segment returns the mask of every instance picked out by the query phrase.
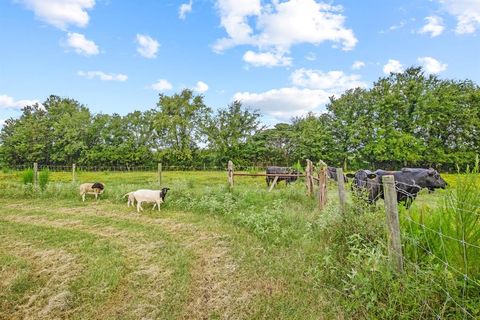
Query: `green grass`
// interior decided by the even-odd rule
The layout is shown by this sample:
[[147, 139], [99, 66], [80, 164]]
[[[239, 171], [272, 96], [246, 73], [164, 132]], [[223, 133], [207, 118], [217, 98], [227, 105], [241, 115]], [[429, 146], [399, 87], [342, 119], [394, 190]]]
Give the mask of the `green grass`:
[[[377, 209], [349, 210], [343, 218], [338, 211], [336, 185], [332, 183], [329, 188], [329, 204], [323, 212], [317, 211], [315, 198], [306, 198], [304, 183], [300, 181], [287, 187], [284, 182], [271, 192], [267, 192], [264, 178], [236, 177], [233, 191], [229, 190], [225, 172], [163, 172], [161, 185], [171, 188], [160, 212], [151, 210], [152, 205], [144, 204], [144, 212], [138, 215], [133, 207], [127, 208], [123, 194], [141, 188], [159, 189], [156, 172], [78, 172], [74, 184], [71, 173], [50, 172], [49, 181], [44, 192], [25, 192], [20, 172], [9, 171], [0, 173], [0, 263], [0, 278], [10, 279], [0, 286], [0, 318], [49, 317], [124, 319], [153, 318], [163, 319], [186, 318], [317, 319], [354, 318], [431, 318], [434, 314], [425, 307], [425, 302], [441, 309], [445, 298], [428, 281], [442, 281], [446, 273], [428, 260], [422, 275], [430, 275], [422, 280], [412, 269], [400, 278], [390, 270], [386, 256], [383, 203], [377, 203]], [[441, 190], [432, 194], [421, 192], [410, 212], [430, 210], [436, 212], [450, 191]], [[107, 188], [97, 202], [91, 196], [83, 203], [78, 193], [79, 183], [101, 181]], [[456, 318], [460, 313], [449, 303], [444, 314]], [[458, 175], [446, 176], [450, 185], [457, 186]], [[59, 273], [49, 283], [46, 270]], [[456, 291], [455, 284], [446, 279], [443, 284]], [[61, 270], [62, 261], [72, 265], [69, 270]], [[45, 252], [45, 257], [37, 257], [34, 252]], [[33, 304], [27, 305], [31, 297], [38, 297]], [[53, 261], [42, 269], [46, 261]]]

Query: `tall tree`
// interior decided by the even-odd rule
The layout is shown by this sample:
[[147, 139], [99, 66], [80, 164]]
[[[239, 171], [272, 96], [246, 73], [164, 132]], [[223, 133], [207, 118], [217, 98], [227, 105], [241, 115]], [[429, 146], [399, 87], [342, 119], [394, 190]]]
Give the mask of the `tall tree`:
[[257, 110], [252, 111], [242, 108], [240, 101], [234, 101], [225, 109], [221, 109], [213, 116], [208, 118], [205, 125], [204, 130], [208, 140], [208, 148], [214, 152], [215, 162], [219, 165], [225, 164], [228, 160], [243, 161], [245, 157], [243, 149], [248, 139], [255, 134], [262, 128], [259, 119], [260, 115]]
[[30, 164], [33, 162], [49, 162], [50, 158], [50, 130], [46, 112], [44, 108], [37, 104], [31, 106], [27, 106], [22, 109], [22, 115], [17, 119], [12, 118], [7, 119], [0, 133], [0, 140], [2, 151], [3, 162], [13, 165], [18, 164]]
[[181, 93], [171, 96], [167, 96], [163, 94], [159, 94], [158, 111], [155, 116], [154, 123], [154, 127], [159, 134], [163, 149], [160, 155], [166, 161], [173, 164], [178, 164], [189, 165], [193, 164], [194, 156], [200, 142], [204, 141], [202, 128], [205, 128], [205, 122], [212, 111], [203, 103], [203, 96], [199, 95], [194, 95], [192, 90], [188, 89], [184, 89]]
[[72, 99], [51, 95], [43, 104], [46, 110], [50, 131], [51, 138], [50, 157], [50, 162], [60, 164], [70, 164], [78, 161], [87, 148], [87, 133], [91, 123], [91, 114], [87, 107]]

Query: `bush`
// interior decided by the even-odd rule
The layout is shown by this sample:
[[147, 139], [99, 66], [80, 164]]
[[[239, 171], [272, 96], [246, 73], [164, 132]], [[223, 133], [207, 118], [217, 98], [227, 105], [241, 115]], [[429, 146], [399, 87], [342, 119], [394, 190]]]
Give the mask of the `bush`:
[[46, 187], [49, 181], [49, 176], [50, 174], [48, 169], [46, 168], [42, 170], [39, 175], [39, 185], [42, 192], [46, 190]]

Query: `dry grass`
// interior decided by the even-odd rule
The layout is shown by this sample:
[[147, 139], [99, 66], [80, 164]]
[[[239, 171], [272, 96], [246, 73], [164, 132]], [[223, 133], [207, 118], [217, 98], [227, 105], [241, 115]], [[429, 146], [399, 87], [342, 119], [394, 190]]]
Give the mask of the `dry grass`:
[[[165, 249], [169, 240], [165, 240], [163, 236], [155, 238], [154, 233], [164, 233], [173, 239], [189, 259], [187, 264], [188, 278], [183, 294], [180, 289], [174, 296], [180, 294], [178, 302], [184, 306], [173, 312], [178, 317], [186, 319], [202, 319], [218, 316], [222, 318], [237, 318], [248, 313], [249, 300], [255, 295], [255, 280], [239, 273], [237, 264], [229, 253], [229, 241], [227, 236], [204, 230], [197, 225], [178, 222], [172, 219], [153, 219], [139, 215], [113, 211], [103, 211], [96, 208], [57, 208], [53, 214], [38, 206], [26, 207], [15, 202], [7, 206], [16, 210], [16, 214], [2, 215], [1, 220], [13, 223], [33, 226], [52, 227], [58, 230], [74, 230], [100, 237], [120, 247], [125, 260], [126, 273], [117, 288], [93, 314], [95, 318], [132, 318], [152, 319], [161, 318], [165, 313], [159, 307], [166, 303], [175, 285], [175, 270], [165, 260]], [[46, 259], [53, 258], [49, 263], [44, 263], [47, 269], [55, 270], [58, 274], [41, 292], [30, 296], [30, 301], [16, 311], [20, 317], [47, 318], [57, 314], [74, 315], [76, 311], [69, 306], [72, 296], [65, 281], [59, 281], [61, 275], [72, 281], [78, 274], [78, 268], [72, 268], [67, 264], [59, 266], [59, 257], [44, 255]], [[22, 254], [16, 246], [9, 249], [32, 262], [36, 256], [33, 252]], [[132, 230], [123, 229], [117, 225], [105, 225], [110, 220], [121, 224], [139, 225]], [[43, 252], [57, 252], [56, 249]], [[42, 272], [35, 270], [35, 275]], [[67, 270], [72, 273], [64, 274]]]

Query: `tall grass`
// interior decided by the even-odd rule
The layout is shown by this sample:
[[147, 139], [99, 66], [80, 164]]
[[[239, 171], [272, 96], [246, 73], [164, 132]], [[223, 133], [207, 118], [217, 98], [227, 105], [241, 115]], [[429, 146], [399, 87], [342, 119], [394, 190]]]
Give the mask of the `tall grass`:
[[451, 299], [465, 308], [459, 312], [468, 313], [480, 317], [480, 189], [478, 162], [471, 170], [467, 168], [467, 172], [458, 177], [455, 186], [448, 190], [440, 206], [435, 208], [427, 207], [413, 209], [409, 212], [405, 212], [405, 218], [402, 224], [406, 259], [420, 266], [435, 266], [444, 270], [453, 283], [448, 290], [437, 284], [441, 290], [448, 292], [447, 298]]
[[24, 171], [22, 175], [22, 180], [23, 184], [27, 185], [28, 183], [33, 184], [34, 182], [34, 173], [33, 169], [28, 169]]
[[40, 172], [39, 177], [39, 185], [42, 192], [46, 190], [47, 185], [49, 181], [50, 172], [49, 171], [47, 168], [45, 168]]

